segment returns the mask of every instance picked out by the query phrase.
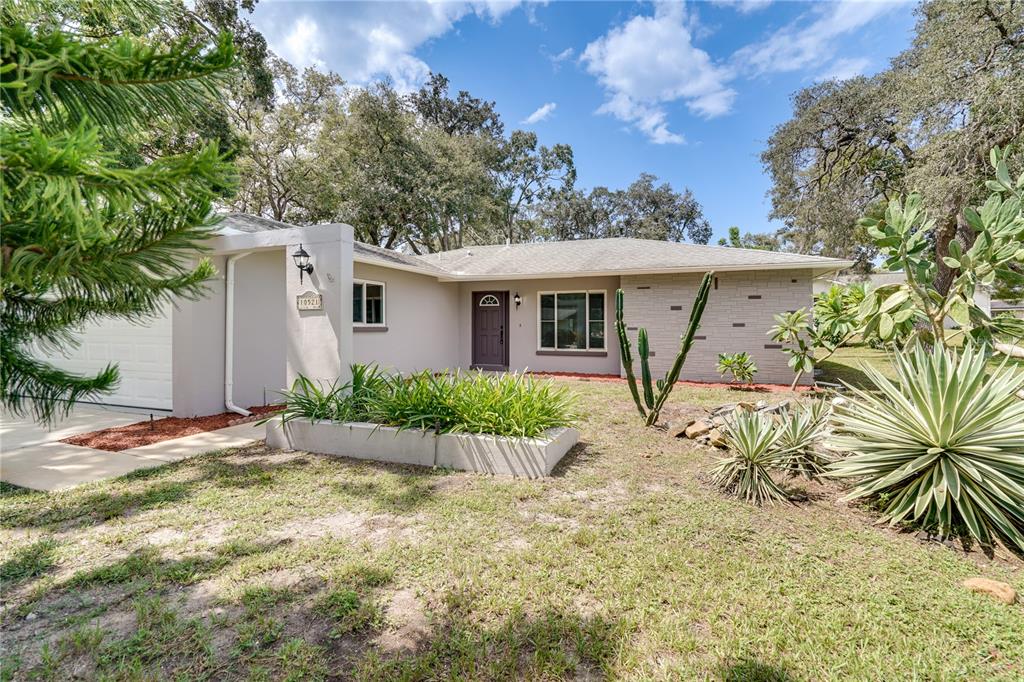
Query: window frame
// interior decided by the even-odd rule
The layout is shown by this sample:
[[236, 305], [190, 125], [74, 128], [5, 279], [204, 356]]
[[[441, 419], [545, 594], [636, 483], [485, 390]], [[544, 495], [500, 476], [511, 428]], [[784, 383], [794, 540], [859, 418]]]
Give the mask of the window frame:
[[[607, 290], [597, 289], [587, 289], [585, 290], [558, 290], [538, 291], [536, 301], [537, 305], [536, 322], [536, 340], [538, 352], [578, 353], [582, 354], [608, 351], [608, 338], [607, 334], [608, 324], [608, 299]], [[560, 294], [582, 294], [586, 294], [585, 307], [585, 319], [584, 324], [586, 343], [586, 348], [558, 348], [558, 308], [557, 299]], [[590, 294], [600, 294], [604, 296], [602, 330], [602, 334], [605, 341], [603, 348], [590, 348]], [[542, 298], [546, 295], [555, 295], [554, 308], [555, 313], [554, 326], [554, 346], [546, 347], [542, 345]]]
[[[371, 280], [353, 278], [353, 285], [362, 285], [362, 291], [361, 301], [362, 309], [361, 322], [352, 321], [353, 327], [365, 327], [374, 328], [387, 326], [387, 305], [386, 282]], [[381, 286], [381, 322], [369, 323], [365, 322], [366, 318], [366, 284]]]

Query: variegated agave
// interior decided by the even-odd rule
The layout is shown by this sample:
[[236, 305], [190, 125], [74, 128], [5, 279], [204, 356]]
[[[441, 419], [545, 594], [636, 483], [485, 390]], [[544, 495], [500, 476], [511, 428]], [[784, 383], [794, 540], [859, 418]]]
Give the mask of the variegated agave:
[[824, 474], [831, 460], [820, 446], [819, 440], [828, 420], [830, 407], [828, 401], [816, 400], [783, 412], [781, 416], [780, 435], [777, 447], [788, 453], [778, 465], [791, 476], [801, 476], [807, 479], [815, 479]]
[[875, 496], [883, 501], [884, 518], [892, 524], [910, 520], [947, 536], [961, 524], [983, 547], [990, 548], [996, 538], [1016, 552], [1024, 553], [1024, 402], [1015, 395], [1024, 385], [1024, 373], [1005, 364], [990, 372], [986, 371], [987, 347], [968, 347], [960, 353], [937, 346], [930, 351], [919, 347], [892, 360], [899, 379], [892, 381], [870, 366], [863, 367], [877, 390], [871, 392], [850, 387], [853, 399], [836, 409], [834, 419], [838, 432], [832, 443], [853, 455], [830, 466], [831, 475], [859, 479], [848, 499]]
[[770, 503], [787, 500], [788, 496], [772, 478], [769, 472], [778, 468], [790, 452], [779, 447], [781, 429], [768, 417], [761, 413], [740, 412], [728, 419], [724, 428], [724, 435], [729, 447], [729, 455], [719, 460], [712, 472], [712, 481], [724, 490], [755, 504]]

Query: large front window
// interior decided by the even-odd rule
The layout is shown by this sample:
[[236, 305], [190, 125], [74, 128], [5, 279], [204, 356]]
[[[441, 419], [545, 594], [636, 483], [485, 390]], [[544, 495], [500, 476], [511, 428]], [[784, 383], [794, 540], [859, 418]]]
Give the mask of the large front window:
[[369, 326], [383, 326], [385, 322], [384, 293], [385, 285], [379, 282], [361, 281], [355, 281], [353, 288], [353, 322], [358, 325]]
[[605, 292], [601, 291], [582, 292], [556, 292], [539, 294], [539, 347], [543, 350], [605, 350]]

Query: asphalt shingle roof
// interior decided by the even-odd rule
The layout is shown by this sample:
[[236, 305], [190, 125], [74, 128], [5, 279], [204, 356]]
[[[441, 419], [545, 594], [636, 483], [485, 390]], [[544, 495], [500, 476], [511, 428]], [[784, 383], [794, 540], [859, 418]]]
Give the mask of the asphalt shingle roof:
[[548, 274], [562, 275], [580, 273], [648, 271], [673, 271], [723, 269], [755, 269], [759, 267], [776, 267], [841, 268], [849, 266], [849, 261], [790, 253], [625, 238], [528, 243], [508, 245], [477, 246], [417, 257], [420, 261], [427, 262], [455, 276], [532, 276]]
[[[838, 269], [849, 267], [850, 261], [800, 254], [627, 238], [602, 239], [476, 246], [445, 252], [416, 256], [360, 242], [354, 244], [355, 257], [365, 262], [375, 262], [385, 266], [411, 268], [443, 278], [506, 278], [626, 272], [691, 271], [770, 268], [799, 268]], [[250, 233], [296, 227], [283, 222], [243, 213], [231, 213], [224, 216], [218, 227], [222, 233], [239, 232]]]

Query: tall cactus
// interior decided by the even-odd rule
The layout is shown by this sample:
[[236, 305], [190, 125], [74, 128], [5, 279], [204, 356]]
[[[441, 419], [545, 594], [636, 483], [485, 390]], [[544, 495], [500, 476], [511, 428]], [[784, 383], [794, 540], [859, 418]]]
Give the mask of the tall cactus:
[[661, 411], [679, 376], [691, 347], [709, 296], [714, 273], [709, 271], [703, 277], [690, 313], [688, 325], [681, 337], [680, 346], [673, 363], [665, 377], [653, 385], [649, 362], [649, 339], [645, 328], [639, 328], [637, 343], [641, 364], [642, 402], [633, 368], [632, 350], [623, 319], [624, 296], [621, 288], [616, 291], [616, 326], [619, 342], [620, 356], [630, 391], [638, 410], [648, 426], [653, 425], [657, 422]]

